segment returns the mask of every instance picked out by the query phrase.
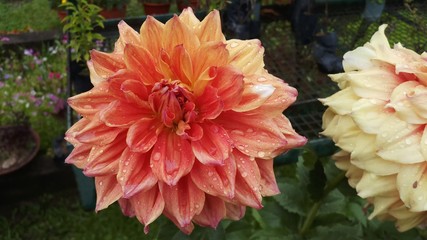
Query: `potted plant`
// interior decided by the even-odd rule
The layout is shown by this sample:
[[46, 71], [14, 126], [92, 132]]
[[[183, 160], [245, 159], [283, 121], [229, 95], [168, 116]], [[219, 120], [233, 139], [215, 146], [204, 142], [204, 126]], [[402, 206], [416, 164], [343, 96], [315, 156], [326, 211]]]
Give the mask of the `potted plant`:
[[67, 46], [71, 60], [70, 65], [70, 71], [73, 76], [73, 82], [76, 92], [81, 92], [86, 91], [92, 87], [90, 82], [89, 75], [86, 65], [86, 61], [88, 61], [90, 57], [90, 51], [94, 48], [96, 41], [101, 41], [105, 38], [100, 34], [94, 32], [95, 28], [104, 28], [103, 19], [105, 18], [100, 15], [101, 9], [99, 6], [92, 4], [85, 0], [81, 0], [76, 4], [69, 2], [60, 5], [69, 11], [69, 15], [64, 18], [62, 22], [63, 24], [63, 32], [69, 35]]
[[122, 18], [126, 17], [126, 12], [127, 6], [130, 2], [130, 0], [91, 0], [90, 3], [94, 4], [102, 8], [102, 10], [100, 13], [100, 15], [107, 19]]
[[171, 3], [170, 4], [170, 0], [140, 0], [140, 1], [143, 5], [145, 14], [148, 15], [165, 14], [169, 12]]
[[233, 0], [228, 2], [224, 9], [225, 15], [224, 20], [224, 24], [227, 35], [231, 38], [246, 39], [258, 38], [260, 33], [260, 9], [261, 7], [259, 1], [253, 0]]

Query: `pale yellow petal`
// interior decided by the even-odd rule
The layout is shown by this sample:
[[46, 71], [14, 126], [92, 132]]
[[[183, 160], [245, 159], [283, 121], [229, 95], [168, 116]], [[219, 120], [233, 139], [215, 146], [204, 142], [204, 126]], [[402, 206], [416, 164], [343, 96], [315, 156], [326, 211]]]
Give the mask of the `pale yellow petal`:
[[390, 115], [390, 109], [387, 109], [385, 106], [387, 102], [385, 101], [374, 99], [360, 99], [352, 105], [352, 111], [351, 115], [356, 124], [360, 127], [360, 129], [366, 133], [373, 134], [378, 134], [379, 128]]
[[264, 55], [264, 49], [262, 46], [260, 41], [256, 39], [252, 40], [242, 40], [232, 39], [227, 41], [227, 49], [230, 54], [230, 64], [242, 70], [243, 73], [247, 75], [256, 74], [262, 74], [264, 67], [264, 63], [263, 59]]
[[365, 198], [377, 196], [393, 196], [397, 194], [397, 191], [395, 185], [396, 179], [396, 175], [384, 176], [378, 176], [372, 173], [364, 172], [364, 173], [358, 184], [356, 185], [356, 189], [360, 197]]
[[320, 99], [318, 100], [324, 104], [322, 105], [328, 106], [335, 112], [340, 115], [343, 115], [351, 113], [353, 104], [360, 99], [352, 90], [351, 88], [346, 88], [346, 89], [339, 91], [331, 96], [327, 98]]
[[427, 190], [426, 192], [427, 184], [427, 174], [425, 174], [427, 166], [425, 162], [417, 164], [407, 164], [403, 166], [399, 173], [397, 177], [397, 188], [400, 194], [400, 197], [407, 207], [412, 211], [418, 212], [427, 210]]

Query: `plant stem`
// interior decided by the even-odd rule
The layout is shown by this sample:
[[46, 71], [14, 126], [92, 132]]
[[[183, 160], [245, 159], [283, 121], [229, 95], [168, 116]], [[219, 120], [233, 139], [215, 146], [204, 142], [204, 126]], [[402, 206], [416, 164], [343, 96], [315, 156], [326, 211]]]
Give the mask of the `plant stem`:
[[318, 201], [314, 203], [309, 211], [307, 216], [300, 231], [300, 235], [305, 235], [310, 228], [313, 222], [322, 203], [324, 199], [331, 191], [335, 189], [338, 185], [345, 177], [345, 172], [342, 172], [336, 176], [324, 189], [322, 197]]

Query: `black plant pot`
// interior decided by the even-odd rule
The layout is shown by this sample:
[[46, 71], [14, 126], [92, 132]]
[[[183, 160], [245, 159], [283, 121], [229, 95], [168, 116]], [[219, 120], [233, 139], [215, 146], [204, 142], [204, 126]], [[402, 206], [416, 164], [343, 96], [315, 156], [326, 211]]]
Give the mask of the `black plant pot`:
[[90, 80], [89, 72], [85, 63], [71, 61], [70, 66], [70, 72], [71, 76], [70, 78], [72, 82], [73, 88], [75, 93], [79, 94], [90, 90], [93, 86]]
[[329, 32], [327, 33], [323, 33], [315, 36], [315, 42], [313, 46], [313, 55], [315, 60], [318, 65], [320, 71], [329, 74], [338, 73], [343, 71], [342, 61], [342, 57], [336, 56], [336, 50], [338, 46], [338, 37], [336, 32]]
[[260, 11], [261, 7], [259, 2], [254, 4], [249, 0], [234, 0], [229, 4], [228, 4], [224, 11], [224, 22], [223, 22], [228, 39], [229, 38], [245, 39], [249, 39], [258, 38], [260, 35]]

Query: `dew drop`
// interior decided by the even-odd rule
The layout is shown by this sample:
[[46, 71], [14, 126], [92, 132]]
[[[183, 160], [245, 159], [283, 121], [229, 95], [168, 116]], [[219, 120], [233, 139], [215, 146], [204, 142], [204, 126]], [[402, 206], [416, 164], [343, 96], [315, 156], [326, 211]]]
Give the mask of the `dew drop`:
[[247, 177], [248, 174], [245, 172], [244, 171], [241, 175], [243, 176], [241, 177], [245, 177], [243, 178]]
[[213, 181], [217, 181], [218, 179], [215, 177], [214, 176]]
[[212, 176], [213, 174], [212, 170], [211, 172], [210, 170], [208, 173], [208, 176]]
[[120, 179], [120, 181], [124, 181], [124, 177], [120, 177], [119, 181]]
[[258, 80], [260, 82], [265, 82], [267, 79], [264, 77], [259, 77]]
[[101, 182], [100, 180], [99, 185], [102, 186], [103, 184], [102, 180]]
[[406, 139], [405, 142], [408, 146], [409, 145], [411, 144], [411, 140], [410, 139]]
[[248, 131], [246, 132], [251, 133], [255, 131], [251, 128], [250, 128], [246, 130]]
[[232, 48], [234, 48], [238, 46], [238, 43], [234, 42], [232, 42], [230, 46]]
[[199, 204], [195, 204], [195, 208], [198, 209], [200, 207]]
[[232, 130], [231, 133], [243, 136], [244, 134], [244, 132], [240, 130], [236, 129], [234, 130]]
[[127, 172], [127, 169], [123, 169], [122, 172], [125, 173]]
[[153, 159], [153, 160], [157, 161], [160, 160], [161, 155], [160, 152], [156, 152], [155, 154], [154, 152]]
[[262, 158], [263, 157], [265, 156], [265, 152], [259, 151], [257, 154], [258, 156]]
[[129, 161], [125, 161], [125, 166], [128, 166], [129, 165]]

